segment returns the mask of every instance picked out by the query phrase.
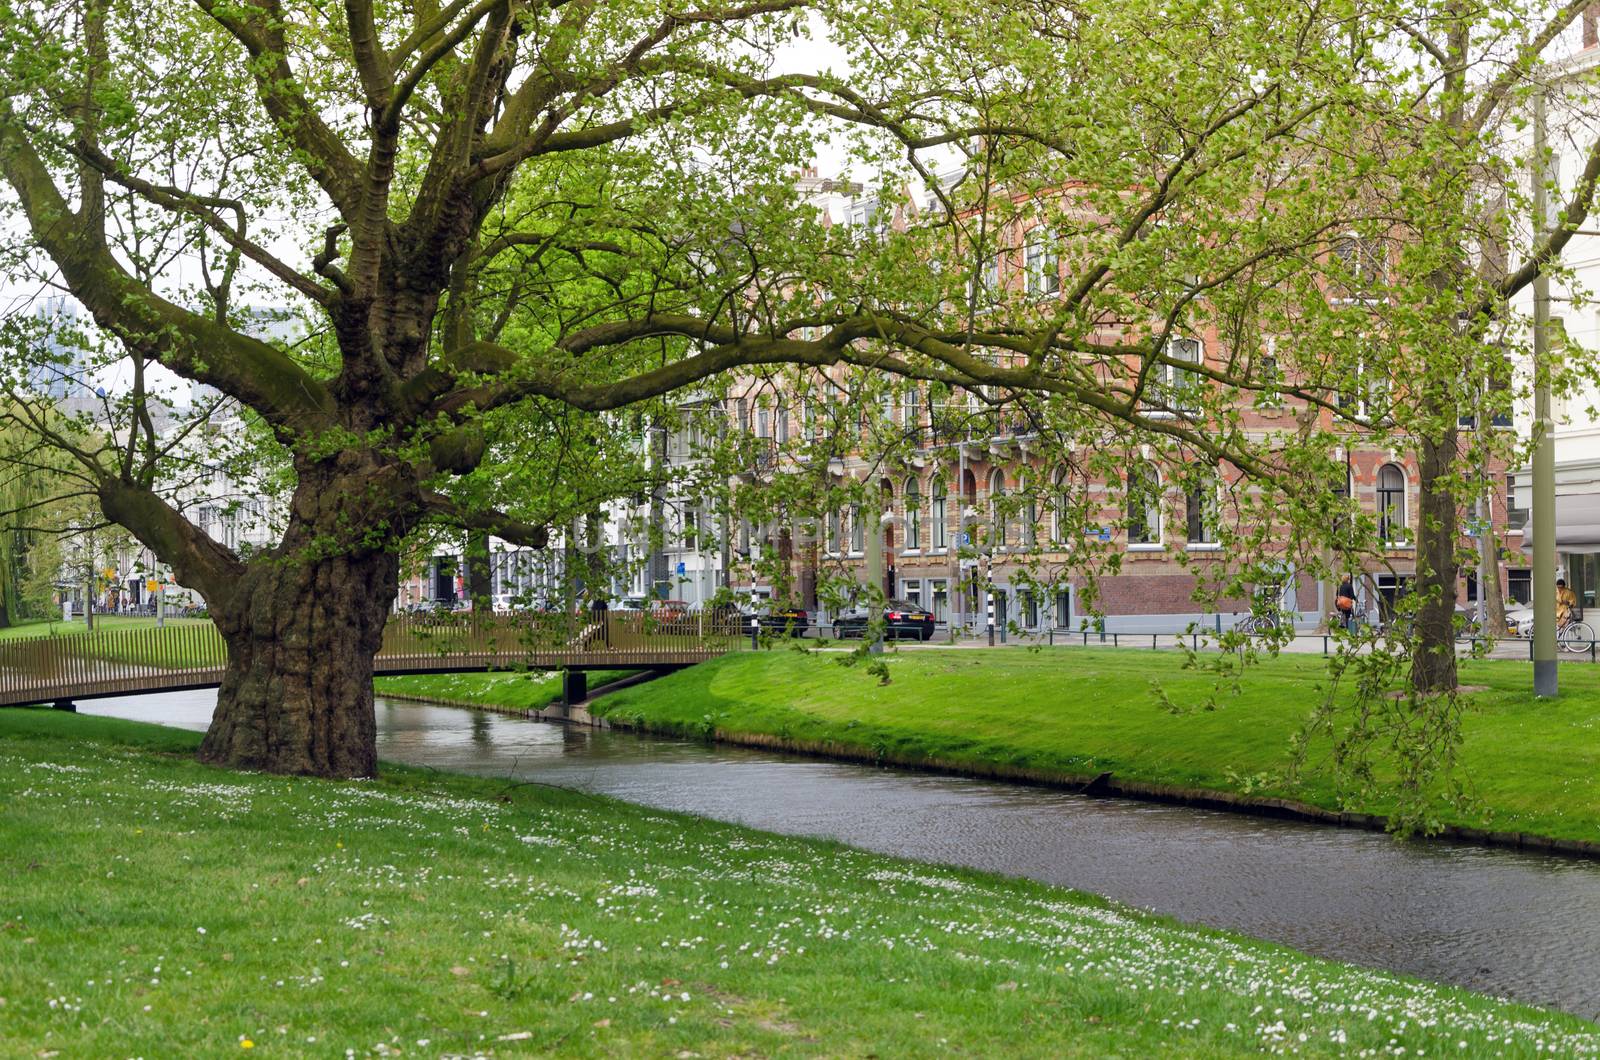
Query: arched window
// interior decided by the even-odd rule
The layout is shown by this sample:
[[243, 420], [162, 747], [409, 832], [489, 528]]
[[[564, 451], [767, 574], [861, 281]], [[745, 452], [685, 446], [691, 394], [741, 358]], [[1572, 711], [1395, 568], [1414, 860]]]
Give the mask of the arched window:
[[1377, 514], [1381, 541], [1388, 543], [1402, 543], [1407, 540], [1406, 499], [1406, 483], [1403, 471], [1396, 464], [1390, 463], [1380, 466], [1377, 477]]
[[1170, 408], [1179, 412], [1198, 412], [1202, 388], [1202, 379], [1197, 373], [1184, 368], [1180, 364], [1204, 364], [1204, 350], [1200, 340], [1189, 337], [1174, 337], [1167, 342], [1166, 354], [1172, 363], [1163, 364], [1160, 376], [1162, 381], [1165, 399]]
[[1136, 462], [1130, 466], [1127, 474], [1126, 495], [1128, 530], [1128, 544], [1133, 545], [1159, 545], [1162, 541], [1162, 524], [1160, 504], [1160, 479], [1155, 469], [1146, 463]]
[[920, 485], [916, 477], [907, 478], [904, 486], [905, 526], [905, 548], [914, 550], [922, 548], [921, 501]]
[[946, 484], [941, 476], [935, 475], [932, 482], [931, 497], [932, 547], [940, 551], [948, 547], [947, 491]]
[[1218, 542], [1218, 482], [1214, 476], [1208, 474], [1190, 486], [1185, 493], [1186, 521], [1186, 540], [1188, 545], [1212, 545]]
[[991, 525], [991, 547], [996, 549], [1005, 547], [1008, 542], [1008, 517], [1006, 509], [1006, 490], [1003, 470], [997, 469], [992, 472], [989, 482], [989, 514]]
[[1071, 540], [1070, 527], [1070, 502], [1067, 473], [1059, 470], [1055, 475], [1051, 501], [1052, 513], [1051, 539], [1054, 544], [1061, 545], [1067, 544]]

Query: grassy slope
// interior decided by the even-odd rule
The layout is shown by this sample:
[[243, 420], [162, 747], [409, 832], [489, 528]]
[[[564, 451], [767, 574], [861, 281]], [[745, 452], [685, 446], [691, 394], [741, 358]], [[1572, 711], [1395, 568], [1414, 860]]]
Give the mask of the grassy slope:
[[[1283, 779], [1289, 740], [1315, 699], [1323, 662], [1318, 656], [1284, 656], [1249, 672], [1241, 695], [1224, 698], [1217, 710], [1174, 715], [1157, 704], [1149, 686], [1157, 679], [1175, 702], [1201, 704], [1213, 680], [1182, 669], [1178, 653], [1076, 648], [1039, 651], [1013, 649], [910, 652], [887, 656], [893, 681], [884, 687], [862, 671], [838, 666], [834, 656], [778, 651], [733, 656], [608, 696], [596, 710], [678, 732], [701, 735], [709, 724], [725, 732], [760, 733], [807, 741], [832, 741], [903, 756], [1024, 767], [1079, 775], [1109, 771], [1121, 779], [1295, 798], [1337, 808], [1338, 795], [1325, 772], [1310, 773], [1292, 786]], [[1470, 814], [1442, 813], [1455, 824], [1600, 841], [1600, 667], [1563, 666], [1564, 696], [1554, 704], [1533, 701], [1527, 663], [1477, 662], [1463, 666], [1463, 681], [1490, 687], [1472, 696], [1464, 728], [1463, 771], [1479, 804]], [[1384, 805], [1354, 807], [1381, 813]]]
[[[378, 694], [483, 704], [518, 709], [540, 709], [561, 697], [561, 677], [558, 672], [540, 671], [508, 671], [476, 674], [437, 674], [382, 677], [375, 679], [374, 686]], [[592, 671], [587, 675], [590, 690], [637, 672], [633, 670]]]
[[878, 857], [825, 843], [778, 837], [563, 791], [393, 768], [378, 782], [345, 784], [218, 772], [191, 761], [195, 734], [100, 719], [12, 709], [0, 718], [0, 1056], [76, 1056], [363, 1055], [794, 1055], [1229, 1056], [1281, 1045], [1321, 1054], [1390, 1047], [1460, 1056], [1594, 1053], [1600, 1042], [1592, 1024], [1299, 956], [1277, 947], [1172, 924], [1041, 885]]

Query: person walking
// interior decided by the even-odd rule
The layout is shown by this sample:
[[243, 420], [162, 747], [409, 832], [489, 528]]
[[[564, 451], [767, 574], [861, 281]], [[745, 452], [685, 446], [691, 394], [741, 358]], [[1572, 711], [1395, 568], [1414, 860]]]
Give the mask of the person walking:
[[1351, 576], [1346, 575], [1337, 588], [1335, 605], [1340, 617], [1341, 624], [1347, 633], [1353, 628], [1355, 604], [1355, 590]]

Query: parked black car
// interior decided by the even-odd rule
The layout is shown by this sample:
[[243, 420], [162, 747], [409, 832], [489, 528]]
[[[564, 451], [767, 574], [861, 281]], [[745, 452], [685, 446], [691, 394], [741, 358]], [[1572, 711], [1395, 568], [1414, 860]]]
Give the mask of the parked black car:
[[[911, 602], [891, 599], [884, 607], [885, 639], [917, 639], [928, 642], [933, 637], [936, 622], [932, 613]], [[840, 638], [865, 636], [869, 617], [868, 609], [864, 607], [852, 607], [840, 612], [834, 621], [835, 635]]]
[[748, 629], [750, 618], [757, 618], [762, 632], [776, 636], [783, 635], [799, 637], [804, 635], [809, 627], [809, 613], [801, 607], [782, 605], [775, 605], [755, 611], [746, 611], [743, 615], [743, 626]]

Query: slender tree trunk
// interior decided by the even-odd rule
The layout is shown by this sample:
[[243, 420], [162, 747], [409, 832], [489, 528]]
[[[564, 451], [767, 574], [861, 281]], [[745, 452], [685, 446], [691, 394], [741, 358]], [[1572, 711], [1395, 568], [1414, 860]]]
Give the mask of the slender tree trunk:
[[490, 565], [489, 534], [482, 532], [474, 532], [468, 536], [465, 551], [465, 585], [473, 610], [477, 612], [486, 612], [492, 610], [492, 579]]
[[1411, 681], [1416, 692], [1427, 694], [1455, 689], [1458, 680], [1453, 628], [1456, 598], [1458, 517], [1455, 497], [1447, 481], [1457, 449], [1458, 429], [1446, 409], [1439, 418], [1445, 425], [1439, 435], [1420, 438], [1419, 514], [1416, 553], [1416, 576], [1419, 598], [1415, 618], [1415, 636]]

